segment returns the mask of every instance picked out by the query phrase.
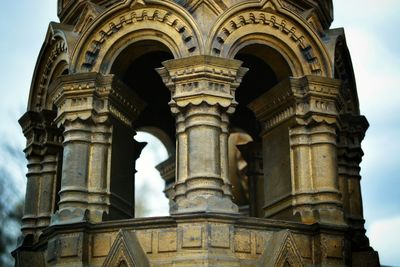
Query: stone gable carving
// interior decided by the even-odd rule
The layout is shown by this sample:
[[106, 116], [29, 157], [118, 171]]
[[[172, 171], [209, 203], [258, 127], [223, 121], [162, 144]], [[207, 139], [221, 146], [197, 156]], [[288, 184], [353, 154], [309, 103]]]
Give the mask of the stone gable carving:
[[267, 244], [259, 264], [260, 267], [288, 267], [286, 266], [295, 267], [301, 267], [305, 266], [302, 260], [300, 252], [296, 245], [295, 240], [292, 234], [289, 230], [284, 230], [273, 234], [273, 236], [269, 243]]
[[74, 31], [80, 34], [86, 30], [90, 25], [104, 10], [103, 8], [94, 4], [88, 1], [86, 5], [83, 9], [83, 11], [78, 20], [74, 28]]
[[102, 266], [105, 267], [118, 267], [122, 266], [131, 267], [150, 267], [150, 264], [134, 232], [132, 232], [121, 230], [118, 234], [111, 248], [109, 253], [104, 262]]

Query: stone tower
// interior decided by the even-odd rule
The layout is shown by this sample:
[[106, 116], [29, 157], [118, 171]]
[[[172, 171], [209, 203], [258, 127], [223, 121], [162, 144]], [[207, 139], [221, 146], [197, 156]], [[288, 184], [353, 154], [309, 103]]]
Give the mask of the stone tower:
[[[133, 266], [137, 267], [242, 266], [278, 267], [317, 266], [379, 266], [378, 254], [370, 247], [365, 233], [360, 186], [361, 143], [369, 122], [360, 114], [354, 75], [343, 29], [330, 29], [333, 13], [332, 0], [58, 0], [59, 23], [51, 23], [34, 72], [27, 111], [19, 121], [27, 139], [26, 154], [28, 165], [26, 200], [20, 245], [13, 253], [17, 266]], [[170, 217], [134, 218], [135, 161], [145, 145], [134, 140], [135, 131], [150, 131], [167, 146], [171, 158], [157, 166], [166, 184], [165, 192], [170, 201]]]

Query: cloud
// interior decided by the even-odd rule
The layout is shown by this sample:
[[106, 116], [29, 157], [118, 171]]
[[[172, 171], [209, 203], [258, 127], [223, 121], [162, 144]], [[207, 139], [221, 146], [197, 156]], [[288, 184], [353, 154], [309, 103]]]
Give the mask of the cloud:
[[380, 253], [380, 260], [381, 264], [386, 264], [396, 266], [400, 266], [399, 251], [398, 252], [399, 244], [399, 237], [398, 233], [400, 228], [400, 216], [393, 218], [384, 220], [380, 220], [373, 223], [370, 227], [368, 232], [370, 237], [370, 242], [373, 247], [379, 247], [383, 253]]
[[347, 42], [351, 53], [358, 87], [361, 111], [366, 116], [370, 123], [370, 128], [363, 143], [363, 149], [365, 153], [361, 166], [363, 199], [364, 211], [368, 233], [372, 246], [379, 252], [382, 263], [390, 265], [400, 265], [400, 256], [397, 245], [400, 234], [400, 183], [399, 176], [400, 158], [397, 153], [400, 149], [400, 142], [396, 142], [400, 135], [400, 93], [398, 89], [400, 82], [400, 39], [397, 27], [400, 23], [400, 0], [384, 0], [377, 2], [372, 0], [360, 1], [335, 0], [335, 18], [334, 27], [344, 27], [346, 31]]
[[136, 166], [137, 172], [135, 176], [135, 191], [136, 199], [147, 202], [146, 203], [147, 216], [169, 216], [169, 203], [163, 192], [165, 188], [165, 184], [159, 173], [155, 168], [155, 166], [168, 158], [167, 150], [166, 149], [159, 140], [152, 135], [143, 132], [139, 132], [135, 137], [135, 140], [148, 143], [142, 152], [140, 157], [136, 162]]

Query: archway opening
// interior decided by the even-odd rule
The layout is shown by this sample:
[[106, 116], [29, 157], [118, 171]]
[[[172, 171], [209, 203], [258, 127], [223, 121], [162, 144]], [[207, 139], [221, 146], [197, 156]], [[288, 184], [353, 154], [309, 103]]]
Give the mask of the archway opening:
[[169, 154], [166, 147], [161, 140], [151, 133], [139, 131], [135, 137], [135, 141], [146, 143], [146, 144], [139, 158], [136, 162], [135, 189], [135, 217], [138, 218], [142, 217], [165, 216], [169, 216], [169, 201], [164, 193], [165, 187], [165, 181], [160, 177], [160, 173], [156, 168], [157, 165], [168, 159]]
[[237, 91], [235, 96], [238, 103], [236, 111], [231, 118], [231, 128], [240, 130], [231, 131], [233, 136], [241, 142], [233, 141], [231, 136], [230, 147], [230, 155], [236, 154], [238, 159], [235, 166], [230, 166], [230, 175], [233, 185], [241, 187], [233, 189], [234, 200], [241, 210], [243, 214], [256, 217], [263, 217], [264, 189], [262, 167], [263, 162], [261, 132], [262, 128], [254, 113], [248, 107], [249, 104], [275, 86], [280, 82], [293, 74], [290, 67], [281, 54], [274, 49], [266, 45], [258, 44], [252, 44], [243, 48], [236, 54], [235, 58], [244, 62], [242, 66], [249, 69]]
[[166, 88], [161, 78], [155, 69], [163, 66], [162, 62], [173, 58], [172, 54], [165, 45], [154, 41], [142, 41], [133, 44], [121, 52], [114, 62], [110, 72], [116, 75], [138, 95], [141, 99], [145, 101], [147, 105], [139, 117], [135, 122], [136, 129], [144, 127], [154, 127], [162, 130], [173, 140], [175, 140], [175, 122], [168, 104], [171, 98], [171, 94]]
[[163, 192], [165, 184], [155, 166], [165, 160], [171, 155], [175, 148], [175, 121], [173, 117], [168, 104], [171, 98], [171, 94], [165, 86], [161, 78], [155, 69], [163, 66], [162, 62], [173, 58], [172, 54], [165, 45], [155, 41], [140, 41], [130, 45], [123, 50], [114, 61], [110, 72], [115, 75], [131, 89], [136, 93], [139, 98], [145, 102], [146, 106], [139, 116], [134, 122], [134, 130], [138, 132], [134, 139], [138, 142], [147, 143], [144, 147], [139, 158], [136, 160], [135, 189], [135, 217], [163, 216], [168, 214], [168, 201]]

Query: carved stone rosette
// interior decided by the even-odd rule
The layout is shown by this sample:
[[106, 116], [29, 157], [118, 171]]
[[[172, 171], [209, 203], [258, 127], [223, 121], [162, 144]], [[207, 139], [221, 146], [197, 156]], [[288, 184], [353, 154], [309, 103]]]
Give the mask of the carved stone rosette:
[[338, 125], [338, 115], [337, 104], [340, 85], [340, 81], [332, 79], [313, 76], [306, 76], [302, 78], [291, 78], [279, 84], [252, 103], [250, 107], [264, 124], [263, 141], [265, 188], [265, 204], [264, 209], [266, 217], [297, 220], [307, 223], [319, 222], [340, 225], [344, 224], [341, 196], [339, 189], [337, 167], [337, 138], [336, 129]]
[[25, 236], [31, 234], [39, 233], [49, 225], [51, 216], [54, 212], [56, 208], [56, 202], [58, 175], [57, 171], [62, 159], [60, 156], [62, 149], [62, 138], [61, 131], [53, 122], [56, 115], [54, 111], [42, 110], [41, 112], [27, 111], [21, 118], [19, 122], [27, 139], [26, 149], [24, 151], [28, 160], [27, 186], [26, 197], [30, 200], [25, 202], [24, 213], [22, 220], [22, 231]]
[[234, 97], [235, 91], [247, 70], [241, 67], [241, 61], [225, 59], [208, 56], [196, 56], [187, 58], [172, 60], [162, 63], [165, 67], [158, 70], [168, 88], [172, 91], [172, 99], [170, 103], [172, 111], [176, 118], [177, 140], [177, 180], [175, 186], [174, 205], [171, 206], [171, 213], [198, 212], [221, 212], [230, 213], [237, 212], [237, 207], [232, 201], [231, 186], [228, 175], [228, 128], [229, 120], [228, 116], [234, 112], [236, 104]]
[[105, 76], [94, 73], [63, 76], [53, 86], [51, 96], [58, 109], [57, 124], [64, 127], [64, 150], [59, 210], [52, 220], [53, 224], [86, 220], [92, 222], [98, 222], [108, 219], [128, 218], [133, 217], [134, 191], [134, 163], [141, 149], [133, 139], [134, 133], [132, 126], [134, 120], [144, 106], [142, 101], [112, 75]]

